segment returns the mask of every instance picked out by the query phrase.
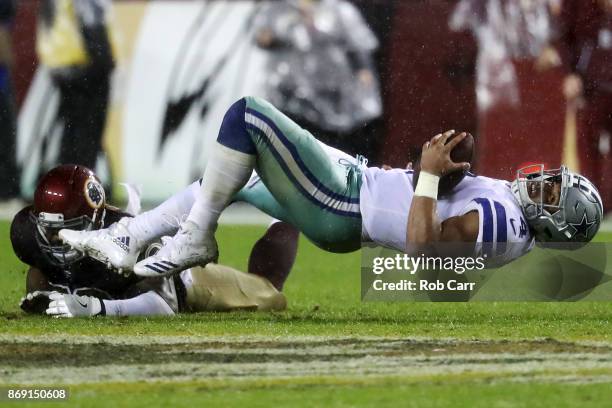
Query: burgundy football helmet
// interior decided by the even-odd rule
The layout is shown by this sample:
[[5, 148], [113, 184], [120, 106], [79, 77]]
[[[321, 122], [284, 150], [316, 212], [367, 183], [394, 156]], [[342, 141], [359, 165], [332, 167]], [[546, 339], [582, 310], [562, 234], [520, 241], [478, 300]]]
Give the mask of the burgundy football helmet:
[[91, 230], [100, 228], [103, 224], [105, 213], [105, 192], [100, 181], [92, 170], [80, 165], [61, 165], [54, 168], [41, 178], [34, 194], [34, 203], [31, 215], [37, 227], [36, 239], [42, 251], [54, 265], [64, 266], [84, 258], [83, 254], [62, 243], [58, 236], [59, 229]]

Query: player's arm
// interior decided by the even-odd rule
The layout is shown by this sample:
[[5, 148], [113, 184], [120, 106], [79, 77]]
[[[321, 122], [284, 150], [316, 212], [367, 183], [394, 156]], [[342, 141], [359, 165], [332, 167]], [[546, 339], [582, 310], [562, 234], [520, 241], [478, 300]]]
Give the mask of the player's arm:
[[84, 46], [90, 58], [90, 64], [89, 69], [100, 75], [108, 75], [114, 67], [114, 58], [109, 33], [112, 28], [108, 22], [108, 5], [98, 2], [86, 1], [80, 0], [75, 2], [75, 6], [81, 27], [81, 31], [84, 41]]
[[47, 276], [43, 274], [41, 270], [35, 267], [30, 267], [26, 275], [26, 293], [31, 293], [35, 291], [47, 291], [51, 289]]
[[86, 65], [72, 65], [59, 68], [55, 68], [50, 72], [56, 83], [70, 85], [72, 81], [81, 80], [87, 80], [94, 81], [109, 75], [115, 64], [109, 33], [110, 28], [107, 21], [107, 6], [101, 2], [88, 0], [75, 0], [74, 5], [79, 23], [81, 35], [83, 39], [83, 45], [89, 57], [89, 63]]
[[65, 294], [57, 292], [52, 292], [49, 296], [50, 302], [46, 310], [46, 314], [54, 317], [62, 317], [66, 318], [99, 316], [147, 316], [174, 315], [174, 312], [162, 297], [154, 291], [148, 291], [132, 298], [115, 300], [106, 300], [91, 296], [80, 296], [72, 294]]
[[437, 195], [439, 178], [451, 172], [469, 169], [470, 164], [466, 162], [462, 163], [454, 163], [449, 156], [452, 149], [466, 137], [467, 133], [462, 133], [447, 143], [445, 142], [456, 132], [448, 131], [434, 137], [424, 144], [421, 159], [421, 171], [410, 209], [407, 230], [407, 242], [409, 246], [421, 246], [439, 242], [459, 241], [464, 242], [476, 242], [478, 234], [478, 215], [471, 212], [463, 216], [449, 219], [442, 223], [439, 219], [437, 213]]
[[43, 314], [49, 303], [48, 295], [52, 289], [48, 279], [40, 269], [31, 266], [26, 275], [26, 292], [25, 296], [21, 298], [19, 305], [24, 312], [32, 314]]

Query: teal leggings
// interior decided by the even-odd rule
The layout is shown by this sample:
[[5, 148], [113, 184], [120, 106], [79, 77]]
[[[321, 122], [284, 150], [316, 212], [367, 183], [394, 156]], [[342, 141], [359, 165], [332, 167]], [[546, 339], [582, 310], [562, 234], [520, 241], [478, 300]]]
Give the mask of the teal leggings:
[[268, 102], [259, 98], [249, 97], [240, 100], [227, 111], [217, 141], [227, 147], [256, 156], [256, 170], [262, 181], [252, 181], [236, 194], [235, 200], [246, 201], [271, 216], [293, 224], [308, 238], [319, 247], [332, 252], [349, 252], [361, 248], [361, 216], [359, 208], [359, 192], [361, 184], [361, 170], [359, 166], [344, 160], [333, 160], [309, 131], [303, 129]]

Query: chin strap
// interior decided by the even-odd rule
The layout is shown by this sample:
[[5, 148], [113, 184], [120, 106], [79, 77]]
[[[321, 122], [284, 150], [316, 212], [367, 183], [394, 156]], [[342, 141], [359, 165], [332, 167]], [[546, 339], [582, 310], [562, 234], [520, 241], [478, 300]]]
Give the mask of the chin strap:
[[[98, 209], [95, 210], [93, 214], [92, 223], [92, 229], [100, 229], [104, 227], [104, 223], [106, 214], [106, 204], [103, 205], [103, 206]], [[97, 226], [96, 220], [98, 213], [101, 208], [102, 212], [100, 218], [99, 223]]]

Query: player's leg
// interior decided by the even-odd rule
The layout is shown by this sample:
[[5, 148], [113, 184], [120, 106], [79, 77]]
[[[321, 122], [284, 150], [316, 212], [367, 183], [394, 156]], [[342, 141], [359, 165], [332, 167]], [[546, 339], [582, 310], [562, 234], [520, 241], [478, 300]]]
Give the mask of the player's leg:
[[256, 242], [251, 251], [248, 267], [248, 272], [262, 277], [268, 280], [277, 290], [281, 291], [288, 276], [293, 266], [297, 254], [299, 233], [297, 229], [288, 223], [280, 222], [276, 222], [271, 225], [263, 236]]
[[[271, 311], [284, 310], [287, 304], [285, 296], [275, 288], [271, 282], [263, 277], [253, 274], [245, 273], [223, 265], [209, 264], [206, 268], [197, 267], [184, 271], [180, 278], [185, 289], [183, 294], [184, 308], [180, 311], [191, 312], [247, 310]], [[177, 292], [173, 293], [173, 303], [156, 290], [151, 289], [144, 292], [140, 291], [132, 296], [121, 299], [108, 300], [89, 296], [52, 292], [46, 300], [48, 305], [45, 314], [57, 317], [73, 317], [102, 315], [109, 316], [140, 316], [173, 315], [180, 310], [172, 305], [177, 303]]]
[[[303, 129], [269, 103], [259, 98], [247, 97], [235, 104], [229, 131], [222, 128], [218, 137], [219, 147], [241, 149], [243, 153], [254, 152], [256, 170], [268, 191], [279, 204], [284, 213], [277, 217], [293, 224], [318, 245], [332, 249], [336, 249], [346, 242], [358, 245], [361, 231], [361, 221], [359, 207], [360, 170], [348, 161], [343, 163], [333, 160], [324, 148], [307, 130]], [[216, 224], [215, 211], [206, 205], [198, 205], [198, 199], [188, 218], [205, 230], [215, 230]], [[201, 191], [200, 197], [204, 196], [213, 183], [207, 184]], [[251, 200], [247, 200], [257, 206], [257, 200]]]
[[118, 222], [105, 229], [87, 231], [69, 230], [65, 229], [60, 231], [59, 235], [63, 242], [84, 253], [102, 262], [107, 263], [118, 269], [131, 270], [136, 261], [141, 250], [153, 241], [158, 239], [162, 236], [175, 234], [181, 221], [186, 217], [194, 203], [202, 182], [196, 181], [181, 191], [175, 194], [153, 209], [132, 217], [124, 217]]
[[[153, 209], [131, 217], [124, 217], [119, 222], [104, 229], [90, 231], [68, 230], [60, 230], [60, 237], [68, 245], [104, 263], [108, 263], [117, 269], [126, 270], [131, 270], [136, 262], [140, 251], [149, 244], [163, 236], [175, 235], [181, 222], [189, 213], [195, 201], [201, 186], [202, 180], [200, 179], [172, 196]], [[240, 192], [235, 196], [233, 201], [243, 201], [248, 202], [277, 219], [284, 219], [282, 208], [267, 189], [257, 174], [253, 172], [250, 180]]]
[[[343, 154], [320, 143], [307, 130], [303, 129], [269, 103], [261, 99], [248, 97], [245, 101], [244, 121], [247, 133], [257, 154], [256, 169], [264, 184], [285, 212], [286, 220], [295, 226], [317, 245], [329, 250], [341, 252], [357, 249], [360, 245], [361, 221], [359, 206], [360, 169], [350, 160], [342, 158]], [[233, 139], [226, 140], [220, 138], [220, 143], [232, 144]], [[231, 133], [226, 136], [234, 139], [242, 134]]]
[[[169, 307], [174, 311], [178, 311], [178, 303], [185, 304], [186, 311], [196, 312], [207, 311], [223, 311], [239, 309], [254, 310], [283, 310], [286, 306], [285, 296], [280, 293], [292, 267], [296, 256], [299, 232], [289, 224], [275, 221], [255, 244], [250, 254], [248, 274], [220, 265], [210, 265], [205, 268], [194, 268], [183, 273], [180, 277], [185, 289], [183, 301], [177, 302], [177, 296], [183, 296], [182, 291], [175, 290], [172, 279], [150, 278], [137, 283], [126, 295], [130, 299], [114, 301], [105, 301], [106, 313], [110, 315], [133, 314], [161, 314], [159, 310]], [[165, 308], [159, 300], [165, 303]]]
[[206, 264], [217, 257], [216, 243], [213, 236], [220, 213], [234, 196], [245, 184], [255, 166], [265, 185], [285, 211], [286, 219], [301, 230], [311, 240], [325, 249], [337, 251], [355, 250], [359, 247], [361, 228], [359, 205], [360, 169], [356, 166], [333, 162], [311, 134], [298, 126], [270, 104], [258, 98], [244, 98], [232, 106], [225, 116], [214, 151], [208, 164], [203, 179], [203, 186], [186, 222], [177, 235], [154, 256], [135, 265], [135, 273], [150, 276], [156, 273], [170, 274], [196, 264]]
[[[128, 288], [124, 294], [124, 299], [103, 300], [90, 296], [79, 296], [75, 294], [55, 294], [50, 305], [48, 297], [42, 299], [44, 306], [40, 311], [55, 316], [69, 317], [97, 315], [120, 316], [153, 315], [171, 315], [179, 311], [179, 304], [184, 305], [185, 311], [197, 312], [206, 311], [252, 310], [283, 310], [286, 306], [286, 298], [280, 293], [292, 267], [296, 256], [299, 232], [289, 224], [275, 221], [253, 247], [249, 260], [249, 273], [244, 273], [224, 266], [211, 264], [205, 268], [193, 268], [180, 276], [184, 290], [177, 290], [174, 279], [164, 278], [151, 278], [145, 279]], [[22, 303], [31, 307], [32, 301]]]
[[226, 266], [211, 263], [204, 267], [194, 267], [182, 273], [181, 278], [185, 285], [186, 299], [186, 308], [188, 312], [250, 310], [268, 311], [273, 310], [282, 310], [286, 308], [286, 297], [276, 289], [270, 281], [258, 275], [242, 272]]
[[[254, 172], [249, 180], [241, 190], [234, 196], [233, 201], [238, 202], [245, 202], [250, 204], [267, 214], [276, 219], [289, 222], [291, 218], [281, 203], [279, 203], [258, 174]], [[346, 172], [347, 166], [356, 166], [358, 163], [356, 159], [337, 149], [318, 141], [318, 144], [327, 156], [326, 162], [330, 162], [341, 166], [342, 172]]]
[[[60, 237], [66, 244], [104, 263], [108, 263], [116, 269], [131, 270], [136, 262], [140, 251], [161, 237], [173, 235], [177, 232], [180, 224], [187, 216], [195, 201], [201, 186], [202, 180], [200, 179], [172, 196], [153, 209], [131, 217], [124, 217], [118, 222], [105, 229], [88, 231], [78, 230], [60, 230]], [[253, 172], [250, 180], [240, 192], [234, 197], [233, 201], [244, 201], [249, 203], [277, 219], [285, 219], [282, 208], [267, 189], [257, 174]]]

